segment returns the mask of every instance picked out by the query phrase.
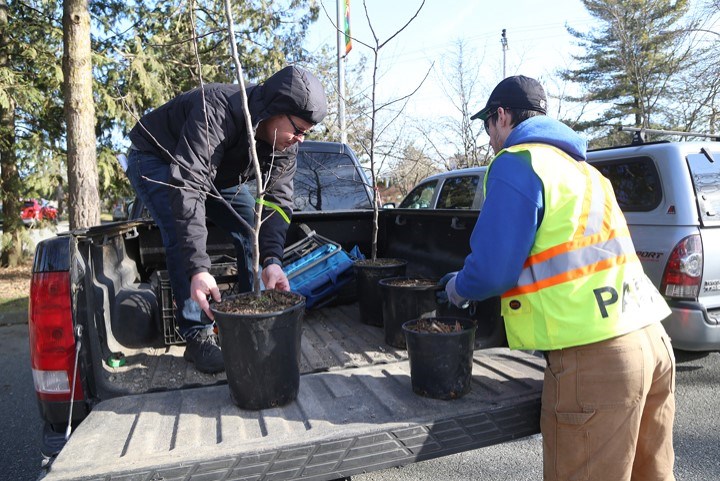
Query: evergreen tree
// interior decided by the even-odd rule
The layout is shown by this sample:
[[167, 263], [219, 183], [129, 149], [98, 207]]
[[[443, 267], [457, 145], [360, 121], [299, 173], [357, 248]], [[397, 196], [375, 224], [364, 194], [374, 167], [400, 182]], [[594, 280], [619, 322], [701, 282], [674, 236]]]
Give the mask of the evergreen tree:
[[[125, 146], [125, 134], [144, 112], [161, 104], [177, 94], [200, 85], [200, 67], [204, 82], [234, 82], [228, 50], [223, 2], [216, 0], [177, 2], [103, 0], [89, 3], [92, 51], [93, 97], [100, 198], [114, 200], [132, 193], [115, 157]], [[63, 51], [62, 3], [45, 0], [1, 0], [0, 9], [9, 20], [9, 28], [2, 26], [0, 33], [0, 78], [0, 156], [3, 167], [3, 198], [56, 197], [62, 212], [68, 189], [66, 145], [67, 141], [62, 90], [63, 75], [58, 52]], [[315, 0], [285, 0], [274, 2], [245, 0], [233, 3], [235, 18], [243, 19], [237, 30], [236, 40], [250, 82], [261, 81], [287, 63], [302, 61], [307, 56], [301, 46], [311, 22], [317, 19], [318, 8]], [[18, 215], [18, 205], [5, 200], [5, 219]], [[14, 165], [22, 182], [9, 182]], [[192, 32], [197, 32], [198, 51], [196, 56]], [[14, 227], [6, 221], [6, 235]]]
[[3, 234], [1, 266], [13, 265], [19, 262], [24, 247], [20, 217], [21, 199], [28, 197], [51, 197], [64, 176], [64, 170], [60, 164], [63, 150], [63, 120], [60, 90], [62, 75], [59, 64], [58, 53], [62, 47], [62, 30], [57, 2], [38, 0], [15, 1], [7, 0], [0, 2], [0, 166], [2, 168]]
[[68, 183], [70, 200], [69, 205], [69, 225], [71, 229], [91, 227], [100, 223], [100, 205], [96, 161], [95, 110], [93, 96], [92, 57], [90, 35], [90, 15], [87, 0], [63, 0], [63, 59], [62, 63], [63, 77], [64, 110], [67, 129], [66, 135], [67, 143]]
[[584, 7], [598, 20], [598, 26], [585, 33], [568, 27], [568, 31], [575, 37], [586, 52], [574, 57], [581, 64], [580, 68], [567, 70], [561, 73], [564, 79], [580, 83], [584, 93], [582, 97], [573, 100], [584, 102], [599, 102], [609, 105], [601, 116], [594, 120], [576, 125], [577, 128], [596, 128], [603, 124], [627, 122], [628, 118], [637, 127], [653, 127], [662, 126], [665, 120], [659, 107], [670, 94], [669, 85], [688, 60], [688, 50], [679, 48], [679, 39], [683, 34], [682, 20], [688, 9], [689, 0], [583, 0]]
[[[228, 48], [224, 3], [219, 0], [198, 0], [186, 2], [160, 2], [148, 0], [129, 5], [121, 1], [93, 3], [97, 22], [94, 49], [97, 53], [95, 66], [99, 145], [98, 158], [101, 192], [107, 192], [103, 197], [115, 199], [131, 194], [131, 189], [114, 158], [126, 141], [124, 136], [145, 112], [162, 104], [182, 92], [199, 86], [201, 82], [234, 82], [235, 78]], [[248, 83], [258, 83], [289, 63], [301, 63], [308, 56], [301, 46], [311, 22], [317, 20], [318, 8], [315, 0], [287, 0], [272, 2], [246, 0], [233, 2], [233, 17], [241, 20], [235, 25], [238, 48]]]

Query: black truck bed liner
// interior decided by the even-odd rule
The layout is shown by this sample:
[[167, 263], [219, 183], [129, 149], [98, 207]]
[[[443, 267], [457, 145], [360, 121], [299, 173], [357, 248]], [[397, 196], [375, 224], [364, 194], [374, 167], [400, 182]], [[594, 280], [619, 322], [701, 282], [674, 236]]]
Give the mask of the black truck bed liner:
[[284, 407], [257, 411], [244, 411], [232, 404], [227, 385], [218, 385], [121, 397], [104, 401], [97, 405], [72, 436], [50, 469], [45, 481], [76, 480], [170, 481], [175, 480], [283, 480], [297, 479], [326, 480], [436, 457], [494, 444], [539, 432], [540, 395], [545, 361], [532, 354], [497, 348], [475, 351], [471, 393], [458, 400], [440, 401], [421, 397], [412, 393], [408, 360], [303, 374], [298, 399]]

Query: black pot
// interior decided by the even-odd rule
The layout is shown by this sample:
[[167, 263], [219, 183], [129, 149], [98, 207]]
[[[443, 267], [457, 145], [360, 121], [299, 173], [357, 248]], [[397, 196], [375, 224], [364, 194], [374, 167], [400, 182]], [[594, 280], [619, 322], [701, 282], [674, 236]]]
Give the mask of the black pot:
[[[401, 326], [406, 322], [415, 319], [426, 317], [436, 317], [438, 307], [436, 295], [437, 291], [441, 289], [435, 280], [407, 277], [394, 277], [380, 280], [379, 283], [382, 294], [382, 308], [385, 337], [385, 341], [388, 345], [402, 349], [406, 349], [406, 340]], [[421, 285], [411, 285], [411, 281], [420, 281]]]
[[366, 324], [381, 327], [383, 326], [382, 299], [382, 294], [378, 282], [382, 279], [404, 275], [407, 265], [407, 261], [400, 259], [378, 259], [378, 264], [368, 259], [354, 262], [354, 267], [356, 278], [356, 287], [361, 321]]
[[[303, 296], [292, 293], [284, 293], [298, 298], [296, 304], [279, 312], [263, 314], [237, 314], [220, 312], [215, 308], [222, 308], [222, 303], [212, 308], [219, 330], [219, 334], [229, 388], [233, 402], [242, 409], [257, 410], [284, 405], [296, 399], [299, 388], [299, 381], [302, 325], [305, 303]], [[243, 296], [253, 295], [251, 292], [229, 297], [228, 300]]]
[[413, 329], [419, 320], [414, 320], [404, 323], [402, 327], [406, 337], [411, 374], [412, 389], [416, 394], [426, 397], [445, 400], [456, 399], [461, 397], [470, 391], [472, 374], [474, 339], [476, 325], [472, 320], [466, 319], [442, 318], [433, 318], [434, 322], [453, 326], [458, 321], [463, 329], [459, 332], [443, 333], [431, 333], [418, 332]]

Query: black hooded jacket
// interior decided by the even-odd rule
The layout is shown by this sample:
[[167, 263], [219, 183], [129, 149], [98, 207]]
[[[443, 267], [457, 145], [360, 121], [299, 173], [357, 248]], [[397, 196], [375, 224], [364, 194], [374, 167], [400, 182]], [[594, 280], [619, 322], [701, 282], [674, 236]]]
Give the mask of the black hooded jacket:
[[[206, 252], [205, 198], [212, 181], [218, 189], [235, 186], [255, 177], [249, 150], [249, 144], [239, 85], [232, 84], [208, 84], [202, 87], [183, 93], [142, 117], [129, 136], [135, 148], [161, 156], [171, 165], [169, 183], [180, 188], [171, 190], [171, 203], [176, 222], [177, 236], [185, 258], [188, 277], [203, 271], [209, 271], [210, 259]], [[289, 66], [279, 71], [260, 85], [247, 87], [248, 104], [254, 131], [260, 122], [274, 115], [287, 114], [295, 115], [312, 124], [321, 122], [327, 113], [327, 100], [322, 85], [312, 74], [297, 66]], [[278, 205], [290, 216], [292, 212], [293, 178], [296, 168], [297, 144], [273, 155], [272, 146], [258, 139], [256, 145], [262, 172], [272, 175], [265, 199]], [[282, 258], [288, 224], [275, 212], [262, 225], [260, 236], [260, 249], [261, 259], [272, 257]], [[207, 108], [207, 121], [203, 108], [204, 104]]]

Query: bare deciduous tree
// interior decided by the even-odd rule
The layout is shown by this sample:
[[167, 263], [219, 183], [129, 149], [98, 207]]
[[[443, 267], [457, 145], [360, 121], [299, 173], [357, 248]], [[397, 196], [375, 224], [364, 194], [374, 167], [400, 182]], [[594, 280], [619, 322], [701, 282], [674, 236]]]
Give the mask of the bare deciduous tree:
[[[365, 42], [353, 36], [352, 41], [367, 48], [372, 52], [372, 72], [369, 96], [370, 110], [365, 114], [369, 119], [370, 123], [369, 136], [366, 143], [362, 144], [363, 153], [369, 158], [371, 180], [373, 195], [373, 230], [371, 244], [371, 259], [375, 260], [377, 256], [377, 248], [379, 205], [377, 174], [380, 170], [379, 162], [376, 156], [381, 137], [395, 121], [399, 118], [407, 104], [408, 100], [417, 92], [429, 75], [430, 69], [418, 86], [407, 94], [394, 99], [382, 102], [378, 100], [377, 91], [378, 83], [379, 59], [381, 50], [405, 30], [417, 17], [426, 2], [422, 0], [415, 12], [403, 25], [386, 39], [382, 40], [378, 37], [374, 27], [365, 0], [363, 4], [366, 21], [372, 36], [372, 43]], [[389, 112], [389, 119], [381, 125], [379, 117], [381, 113]], [[337, 30], [341, 31], [326, 10], [327, 17]], [[393, 111], [390, 110], [398, 106], [400, 106]], [[391, 145], [397, 144], [394, 140]]]
[[457, 161], [455, 168], [478, 166], [486, 164], [489, 160], [487, 143], [483, 144], [479, 142], [483, 127], [481, 122], [473, 122], [470, 117], [477, 109], [480, 97], [478, 90], [487, 90], [487, 86], [479, 85], [480, 67], [483, 57], [471, 59], [466, 55], [466, 42], [461, 39], [455, 41], [455, 50], [448, 58], [446, 65], [441, 65], [440, 71], [443, 78], [439, 83], [445, 94], [452, 104], [456, 112], [455, 116], [443, 119], [442, 123], [446, 128], [445, 143], [453, 146], [455, 151], [454, 156]]
[[423, 150], [413, 145], [407, 145], [402, 151], [402, 156], [393, 163], [393, 185], [397, 187], [403, 197], [418, 183], [423, 179], [431, 175], [440, 171], [436, 161]]

